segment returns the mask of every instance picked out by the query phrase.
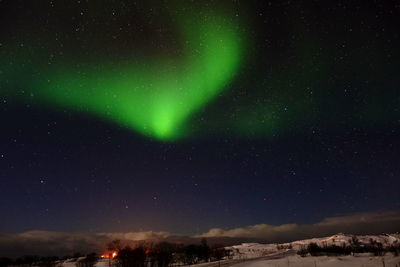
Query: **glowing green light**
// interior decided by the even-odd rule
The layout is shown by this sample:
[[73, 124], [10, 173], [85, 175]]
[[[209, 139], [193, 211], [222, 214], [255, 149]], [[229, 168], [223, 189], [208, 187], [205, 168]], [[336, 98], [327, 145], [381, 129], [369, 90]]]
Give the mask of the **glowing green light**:
[[121, 62], [117, 68], [114, 64], [100, 66], [95, 64], [84, 69], [72, 71], [70, 67], [50, 73], [51, 81], [43, 81], [38, 84], [40, 98], [53, 105], [59, 105], [71, 108], [78, 111], [86, 111], [122, 124], [145, 135], [155, 137], [162, 140], [172, 140], [185, 135], [185, 123], [191, 115], [211, 100], [226, 87], [236, 71], [240, 62], [240, 56], [242, 48], [239, 32], [234, 24], [223, 18], [209, 14], [206, 18], [194, 15], [190, 16], [190, 22], [183, 18], [178, 24], [181, 31], [181, 39], [186, 43], [182, 58], [178, 59], [165, 58], [150, 63], [145, 61], [142, 65]]

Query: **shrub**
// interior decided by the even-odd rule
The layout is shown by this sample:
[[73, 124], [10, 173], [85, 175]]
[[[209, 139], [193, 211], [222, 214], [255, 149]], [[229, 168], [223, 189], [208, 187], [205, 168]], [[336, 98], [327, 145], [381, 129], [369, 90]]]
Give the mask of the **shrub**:
[[307, 249], [304, 247], [302, 247], [298, 252], [297, 250], [297, 254], [301, 256], [302, 257], [306, 257], [308, 253], [308, 249]]
[[315, 243], [310, 243], [307, 248], [308, 252], [312, 256], [317, 256], [321, 255], [321, 253], [322, 249]]

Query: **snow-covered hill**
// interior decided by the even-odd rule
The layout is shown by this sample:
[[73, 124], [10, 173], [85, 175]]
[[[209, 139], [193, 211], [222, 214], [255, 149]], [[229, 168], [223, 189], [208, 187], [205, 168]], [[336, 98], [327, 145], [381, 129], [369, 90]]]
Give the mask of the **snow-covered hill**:
[[[386, 253], [386, 255], [374, 256], [373, 253], [357, 253], [349, 255], [335, 255], [329, 256], [325, 255], [316, 257], [302, 257], [296, 254], [296, 252], [307, 247], [309, 244], [314, 243], [321, 247], [328, 247], [334, 245], [341, 247], [344, 246], [357, 246], [359, 247], [371, 245], [382, 244], [382, 248], [386, 248], [400, 245], [400, 234], [366, 235], [362, 236], [348, 235], [340, 233], [327, 237], [309, 239], [277, 244], [241, 243], [243, 244], [226, 247], [230, 252], [230, 256], [226, 257], [222, 262], [205, 262], [191, 266], [208, 267], [216, 267], [222, 265], [236, 267], [258, 267], [279, 266], [328, 267], [370, 267], [375, 266], [396, 267], [400, 267], [400, 257], [391, 253]], [[63, 267], [70, 267], [85, 266], [82, 264], [76, 264], [81, 260], [85, 259], [85, 256], [77, 259], [71, 259], [57, 262], [56, 266]], [[116, 259], [111, 259], [101, 258], [95, 265], [95, 267], [104, 267], [115, 266]], [[174, 266], [188, 267], [177, 264]]]
[[270, 244], [248, 243], [242, 243], [244, 244], [227, 247], [225, 248], [230, 251], [231, 251], [231, 255], [236, 259], [253, 258], [261, 257], [263, 256], [272, 254], [277, 252], [278, 251], [277, 246], [277, 244]]
[[345, 245], [347, 246], [354, 245], [355, 242], [357, 242], [362, 246], [368, 245], [372, 243], [379, 243], [383, 245], [383, 247], [387, 247], [396, 244], [400, 244], [400, 234], [394, 234], [372, 235], [360, 235], [358, 236], [339, 233], [332, 236], [320, 238], [315, 238], [303, 240], [296, 241], [288, 243], [282, 244], [282, 246], [287, 247], [291, 245], [293, 249], [297, 250], [311, 243], [315, 243], [321, 246], [327, 246], [334, 245], [341, 246]]
[[315, 243], [322, 247], [334, 245], [341, 246], [345, 245], [348, 246], [353, 245], [357, 243], [361, 246], [369, 245], [372, 243], [380, 243], [384, 248], [393, 245], [400, 245], [400, 233], [394, 234], [370, 235], [356, 236], [339, 233], [328, 237], [316, 238], [295, 241], [287, 243], [277, 244], [244, 243], [240, 245], [231, 246], [225, 248], [231, 251], [231, 255], [235, 258], [254, 258], [273, 254], [278, 252], [278, 251], [291, 249], [295, 250], [299, 250], [306, 247], [311, 243]]

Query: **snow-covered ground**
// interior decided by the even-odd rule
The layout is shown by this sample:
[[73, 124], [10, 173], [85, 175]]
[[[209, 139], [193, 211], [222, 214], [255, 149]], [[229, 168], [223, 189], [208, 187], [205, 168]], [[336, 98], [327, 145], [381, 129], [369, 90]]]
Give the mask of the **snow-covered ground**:
[[[320, 247], [334, 245], [341, 246], [345, 245], [350, 247], [355, 241], [361, 246], [377, 242], [381, 243], [384, 248], [390, 246], [400, 244], [400, 234], [395, 234], [356, 236], [341, 234], [337, 234], [329, 237], [316, 238], [294, 241], [289, 243], [275, 244], [243, 243], [243, 244], [226, 247], [231, 253], [230, 257], [218, 263], [214, 262], [191, 265], [191, 267], [215, 267], [219, 266], [228, 267], [282, 267], [286, 266], [313, 267], [400, 267], [400, 256], [395, 257], [391, 252], [382, 257], [374, 256], [369, 253], [357, 254], [349, 256], [325, 256], [311, 257], [313, 256], [302, 257], [296, 254], [297, 251], [308, 246], [311, 243], [317, 243]], [[110, 263], [109, 259], [101, 259], [96, 265], [96, 267], [109, 267]], [[76, 267], [76, 261], [66, 261], [61, 264], [62, 267]]]
[[231, 251], [234, 259], [243, 259], [256, 258], [275, 253], [278, 251], [277, 246], [277, 244], [270, 244], [248, 243], [242, 243], [244, 244], [227, 247], [226, 248], [226, 249]]
[[369, 253], [357, 254], [354, 256], [336, 256], [302, 257], [295, 254], [299, 249], [306, 248], [311, 243], [317, 243], [320, 247], [333, 245], [342, 246], [344, 245], [349, 246], [353, 244], [355, 240], [362, 246], [377, 242], [382, 244], [383, 248], [400, 244], [400, 234], [393, 234], [357, 236], [341, 234], [337, 234], [328, 237], [300, 240], [288, 243], [274, 244], [244, 243], [240, 245], [231, 246], [225, 248], [231, 251], [231, 258], [237, 260], [252, 259], [231, 266], [234, 267], [279, 267], [288, 266], [311, 267], [377, 267], [381, 266], [386, 267], [400, 267], [400, 257], [396, 257], [391, 253], [387, 253], [384, 257], [374, 256]]
[[373, 235], [361, 235], [357, 236], [341, 234], [337, 234], [332, 236], [320, 238], [316, 238], [296, 241], [289, 243], [281, 244], [287, 246], [292, 245], [293, 249], [299, 249], [302, 247], [306, 246], [311, 243], [316, 243], [320, 246], [328, 245], [336, 245], [340, 246], [345, 245], [347, 246], [352, 244], [352, 237], [356, 237], [360, 244], [367, 245], [371, 243], [371, 241], [381, 243], [385, 247], [395, 244], [400, 244], [400, 234], [395, 234]]
[[255, 258], [273, 254], [278, 252], [280, 250], [288, 249], [292, 249], [296, 251], [307, 247], [307, 245], [311, 243], [315, 243], [322, 247], [327, 246], [334, 245], [341, 246], [345, 245], [348, 246], [352, 244], [354, 238], [356, 238], [361, 245], [368, 245], [372, 242], [379, 242], [385, 247], [392, 246], [390, 245], [400, 244], [400, 234], [369, 235], [359, 236], [341, 234], [337, 234], [331, 236], [319, 238], [315, 238], [295, 241], [287, 243], [277, 244], [268, 244], [248, 243], [244, 243], [240, 245], [231, 246], [225, 248], [232, 251], [233, 258], [238, 259]]
[[[400, 267], [400, 257], [395, 257], [390, 254], [383, 257], [377, 257], [364, 254], [366, 255], [331, 257], [324, 256], [318, 257], [301, 257], [297, 255], [292, 255], [278, 259], [262, 260], [256, 260], [246, 261], [229, 266], [231, 267], [284, 267], [288, 266], [299, 267], [382, 267]], [[96, 265], [96, 267], [109, 267], [109, 262], [105, 259], [101, 259]], [[66, 262], [61, 266], [66, 267], [76, 267], [75, 262], [66, 263]], [[192, 265], [192, 267], [197, 266], [201, 267], [201, 265], [211, 265], [208, 263], [202, 263], [204, 264]]]
[[388, 267], [395, 267], [400, 266], [400, 257], [396, 257], [389, 255], [383, 257], [361, 256], [356, 257], [354, 256], [332, 257], [323, 256], [321, 257], [301, 257], [297, 255], [294, 255], [279, 259], [266, 260], [254, 261], [243, 262], [232, 266], [233, 267], [284, 267], [288, 266], [303, 267], [381, 267], [379, 266]]

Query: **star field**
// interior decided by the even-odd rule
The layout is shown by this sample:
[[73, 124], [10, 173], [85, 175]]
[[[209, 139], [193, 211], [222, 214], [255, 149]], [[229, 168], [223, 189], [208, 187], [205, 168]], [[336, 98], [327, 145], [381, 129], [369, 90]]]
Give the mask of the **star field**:
[[400, 65], [398, 21], [400, 6], [396, 1], [336, 1], [332, 3], [313, 1], [82, 1], [4, 1], [0, 2], [0, 136], [0, 209], [8, 211], [0, 223], [0, 232], [20, 232], [35, 229], [71, 232], [165, 231], [189, 235], [201, 233], [215, 227], [230, 228], [256, 224], [315, 223], [326, 217], [353, 213], [400, 209], [398, 190], [400, 186], [399, 147], [400, 99], [398, 70]]

